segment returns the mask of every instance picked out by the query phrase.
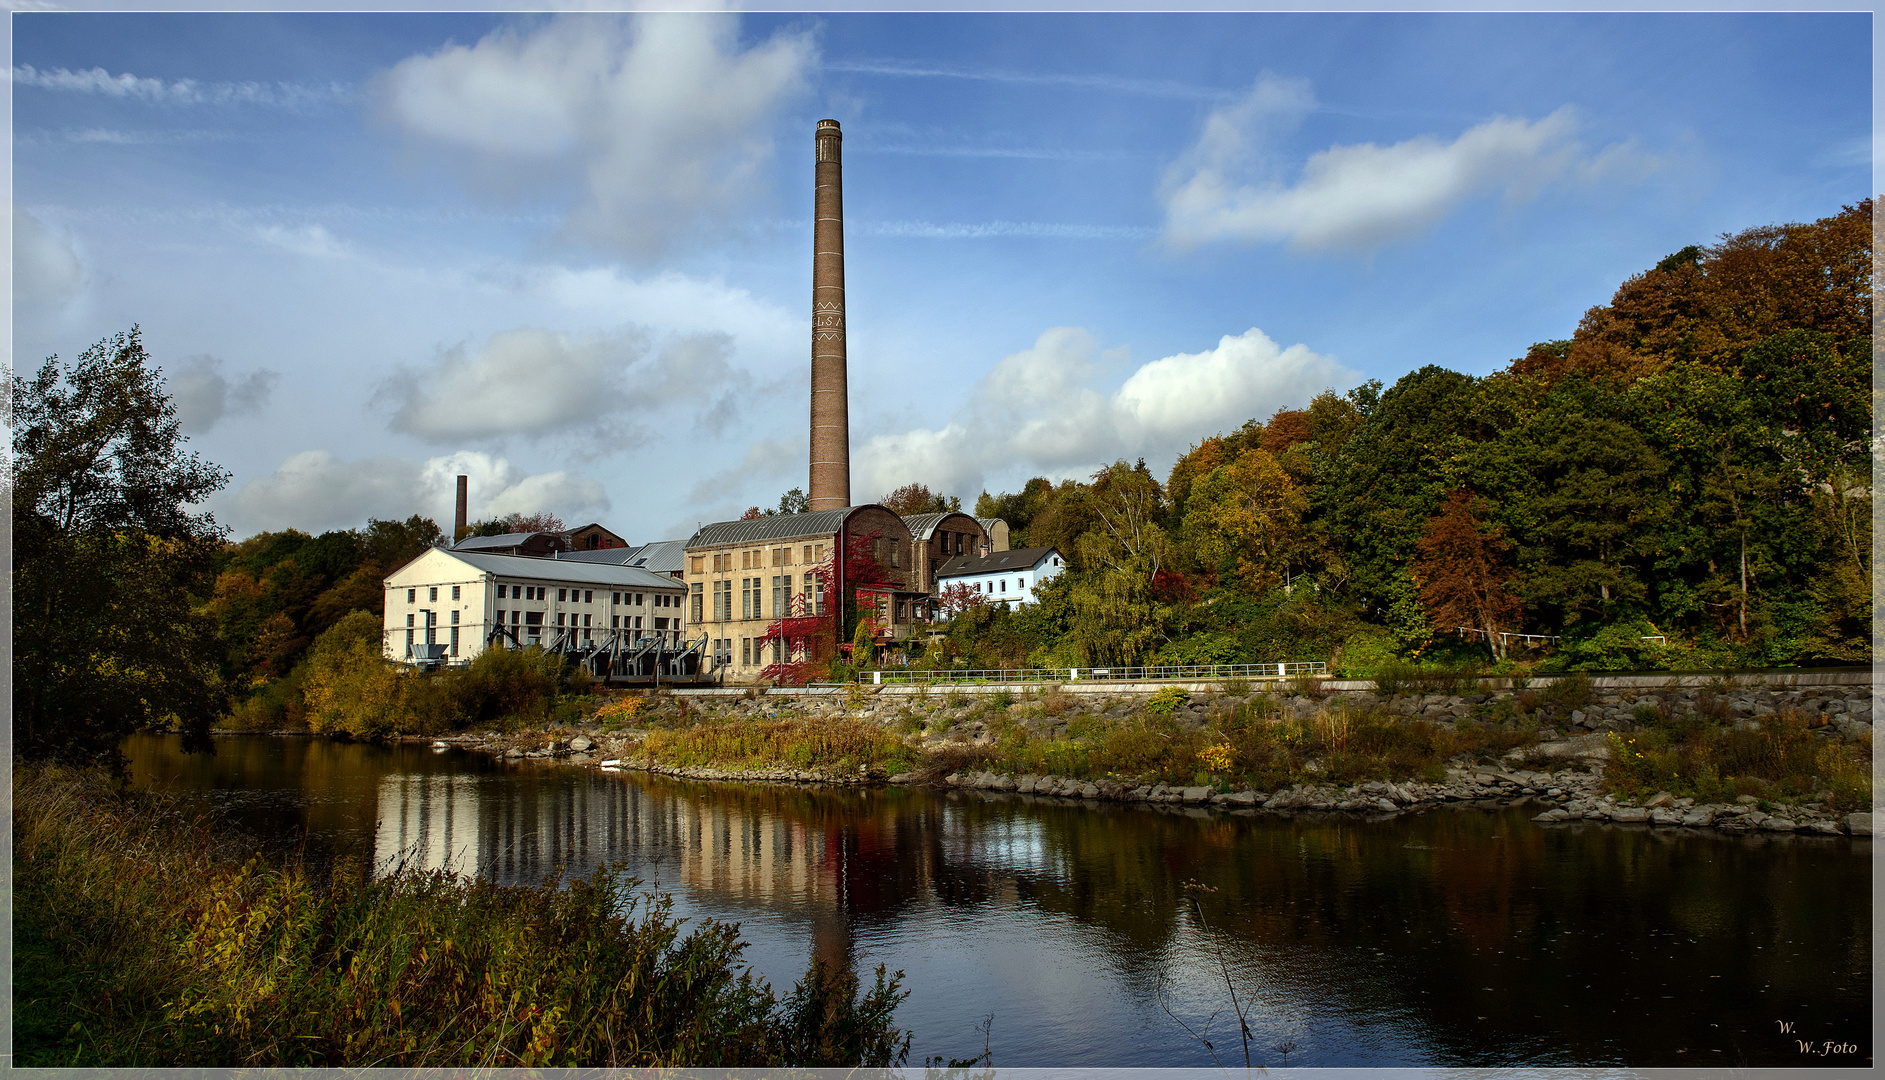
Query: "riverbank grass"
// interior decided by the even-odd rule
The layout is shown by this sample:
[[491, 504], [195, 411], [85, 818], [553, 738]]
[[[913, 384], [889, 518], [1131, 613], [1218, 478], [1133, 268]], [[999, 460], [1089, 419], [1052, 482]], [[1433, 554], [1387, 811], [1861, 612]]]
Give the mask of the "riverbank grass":
[[1665, 791], [1705, 803], [1726, 803], [1744, 797], [1788, 803], [1817, 803], [1843, 814], [1872, 807], [1871, 737], [1852, 741], [1815, 735], [1811, 717], [1788, 708], [1749, 725], [1730, 725], [1705, 712], [1669, 716], [1641, 709], [1641, 727], [1627, 734], [1611, 733], [1611, 760], [1605, 771], [1605, 788], [1632, 797]]
[[911, 770], [919, 755], [905, 738], [876, 723], [845, 717], [784, 716], [766, 719], [739, 718], [724, 720], [703, 719], [687, 727], [649, 730], [626, 756], [663, 767], [712, 767], [737, 771], [785, 766], [835, 775], [849, 775], [864, 771], [890, 776]]
[[910, 1041], [891, 1021], [905, 991], [881, 968], [863, 993], [855, 976], [815, 966], [783, 1000], [741, 967], [737, 928], [704, 919], [685, 929], [663, 897], [638, 892], [634, 881], [604, 870], [589, 879], [518, 888], [408, 867], [375, 876], [341, 864], [323, 881], [299, 867], [243, 858], [215, 822], [164, 799], [121, 794], [103, 777], [39, 767], [14, 772], [15, 929], [29, 970], [16, 969], [16, 1064], [34, 1066], [847, 1066], [900, 1064]]

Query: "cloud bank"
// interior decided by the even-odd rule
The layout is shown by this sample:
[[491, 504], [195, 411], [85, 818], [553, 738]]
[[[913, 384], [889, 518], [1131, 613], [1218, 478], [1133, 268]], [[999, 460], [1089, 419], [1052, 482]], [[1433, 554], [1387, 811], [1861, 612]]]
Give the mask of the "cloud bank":
[[1299, 249], [1365, 251], [1424, 232], [1473, 196], [1500, 192], [1510, 201], [1528, 200], [1547, 184], [1564, 179], [1591, 181], [1606, 176], [1640, 174], [1655, 165], [1628, 144], [1614, 144], [1593, 155], [1574, 139], [1580, 121], [1569, 105], [1535, 121], [1500, 116], [1468, 129], [1450, 142], [1426, 134], [1384, 147], [1371, 143], [1334, 146], [1310, 155], [1292, 183], [1286, 180], [1275, 144], [1315, 107], [1307, 81], [1264, 75], [1243, 100], [1211, 112], [1196, 143], [1165, 175], [1161, 194], [1166, 211], [1165, 238], [1173, 246], [1185, 250], [1216, 241], [1288, 242]]
[[1358, 375], [1301, 343], [1283, 348], [1258, 329], [1222, 337], [1212, 350], [1171, 355], [1142, 365], [1110, 393], [1091, 385], [1106, 355], [1086, 329], [1065, 327], [1046, 330], [1030, 348], [1003, 358], [979, 383], [971, 400], [945, 427], [874, 436], [856, 453], [856, 490], [870, 497], [914, 480], [946, 492], [969, 496], [983, 489], [991, 477], [1036, 474], [1062, 477], [1086, 474], [1113, 460], [1143, 456], [1164, 462], [1205, 436], [1307, 401], [1323, 388], [1351, 384]]
[[350, 89], [338, 83], [313, 84], [246, 82], [221, 82], [205, 83], [186, 78], [171, 81], [125, 73], [113, 76], [101, 67], [75, 71], [64, 68], [38, 69], [31, 65], [16, 65], [12, 70], [14, 85], [171, 105], [258, 105], [296, 108], [346, 97]]
[[56, 231], [26, 211], [15, 209], [13, 216], [13, 284], [15, 315], [23, 320], [50, 318], [62, 313], [81, 293], [84, 280], [84, 268], [70, 236]]
[[400, 62], [379, 80], [385, 113], [411, 137], [458, 150], [476, 181], [507, 195], [559, 191], [571, 175], [580, 176], [581, 193], [565, 227], [565, 235], [638, 257], [651, 257], [684, 229], [728, 213], [762, 188], [773, 147], [770, 129], [784, 104], [804, 91], [816, 51], [809, 35], [782, 32], [749, 50], [739, 50], [736, 17], [717, 14], [663, 14], [620, 18], [596, 15], [563, 16], [532, 32], [498, 30], [471, 46], [454, 45]]
[[474, 352], [463, 343], [446, 350], [427, 368], [400, 372], [381, 385], [375, 400], [393, 407], [390, 430], [442, 443], [522, 437], [538, 439], [564, 435], [613, 452], [645, 443], [658, 429], [672, 435], [674, 420], [685, 418], [696, 428], [717, 436], [739, 413], [733, 393], [732, 338], [723, 334], [701, 333], [675, 337], [651, 353], [648, 330], [634, 326], [611, 333], [575, 334], [523, 326], [493, 334], [483, 348]]
[[388, 456], [344, 461], [324, 449], [290, 455], [273, 473], [248, 481], [229, 498], [221, 516], [240, 534], [294, 528], [312, 532], [361, 527], [369, 517], [401, 520], [415, 513], [432, 518], [448, 530], [455, 507], [457, 474], [469, 475], [469, 509], [474, 521], [518, 513], [554, 512], [573, 525], [599, 516], [611, 506], [601, 483], [563, 471], [529, 474], [506, 459], [479, 452], [463, 451], [418, 462]]
[[265, 408], [280, 377], [280, 373], [267, 369], [259, 369], [240, 376], [225, 375], [223, 361], [207, 354], [185, 358], [174, 371], [167, 373], [166, 384], [177, 410], [180, 427], [186, 433], [197, 434], [207, 431], [224, 417], [254, 414]]

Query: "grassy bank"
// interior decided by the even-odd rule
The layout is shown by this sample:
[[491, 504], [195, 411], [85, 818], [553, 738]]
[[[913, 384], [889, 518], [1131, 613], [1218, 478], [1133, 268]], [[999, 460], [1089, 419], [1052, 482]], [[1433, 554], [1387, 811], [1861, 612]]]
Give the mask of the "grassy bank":
[[909, 1039], [892, 1025], [901, 979], [878, 969], [875, 984], [861, 993], [856, 977], [815, 966], [784, 999], [740, 969], [741, 944], [733, 927], [702, 920], [683, 933], [665, 898], [641, 894], [617, 876], [516, 888], [410, 869], [377, 878], [340, 866], [323, 882], [296, 866], [268, 866], [229, 841], [216, 824], [161, 799], [120, 795], [101, 777], [53, 769], [22, 769], [14, 774], [17, 1065], [534, 1066], [667, 1066], [885, 1065], [903, 1060]]
[[[1574, 763], [1535, 749], [1578, 709], [1596, 708], [1588, 681], [1569, 680], [1543, 690], [1494, 695], [1434, 719], [1411, 716], [1385, 695], [1353, 699], [1253, 694], [1243, 687], [1196, 698], [1174, 687], [1131, 702], [1083, 698], [1060, 689], [975, 696], [950, 691], [895, 699], [859, 694], [819, 701], [654, 699], [623, 704], [619, 718], [605, 709], [600, 727], [625, 737], [619, 756], [669, 767], [706, 766], [736, 770], [790, 767], [837, 775], [917, 773], [931, 779], [965, 769], [1074, 778], [1274, 790], [1299, 783], [1352, 784], [1373, 780], [1437, 782], [1461, 762], [1497, 764], [1516, 750], [1523, 768], [1551, 771]], [[1723, 697], [1703, 692], [1692, 702], [1666, 698], [1638, 707], [1626, 730], [1612, 733], [1605, 788], [1631, 797], [1665, 790], [1705, 802], [1732, 802], [1737, 795], [1849, 811], [1871, 805], [1870, 741], [1832, 736], [1826, 718], [1788, 707], [1756, 720], [1734, 721]]]

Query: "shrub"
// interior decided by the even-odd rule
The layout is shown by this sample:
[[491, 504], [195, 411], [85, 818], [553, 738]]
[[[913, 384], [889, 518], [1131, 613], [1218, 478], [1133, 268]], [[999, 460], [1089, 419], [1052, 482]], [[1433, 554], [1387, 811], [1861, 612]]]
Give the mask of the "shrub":
[[1543, 690], [1544, 701], [1569, 709], [1581, 709], [1592, 700], [1594, 693], [1592, 681], [1588, 675], [1580, 671], [1557, 678]]
[[1009, 689], [1000, 689], [990, 698], [988, 703], [991, 709], [998, 710], [1005, 710], [1011, 707], [1015, 702], [1014, 694]]
[[684, 929], [666, 897], [638, 893], [638, 883], [609, 868], [583, 879], [520, 888], [408, 868], [369, 878], [357, 864], [338, 865], [325, 883], [294, 865], [273, 868], [230, 842], [217, 821], [184, 813], [179, 803], [118, 793], [102, 778], [47, 769], [14, 773], [15, 913], [56, 979], [36, 970], [16, 985], [16, 1006], [27, 1018], [15, 1046], [19, 1065], [430, 1067], [890, 1065], [903, 1062], [910, 1039], [890, 1023], [904, 992], [880, 966], [872, 988], [815, 964], [783, 1001], [743, 968], [736, 927], [702, 919]]
[[1242, 677], [1233, 677], [1223, 681], [1220, 686], [1221, 693], [1225, 695], [1239, 698], [1248, 696], [1252, 689], [1252, 684], [1250, 679]]
[[646, 710], [646, 700], [639, 697], [620, 697], [605, 704], [598, 709], [593, 719], [606, 730], [614, 730], [618, 728], [634, 726]]
[[1177, 708], [1187, 704], [1191, 698], [1189, 692], [1177, 686], [1167, 686], [1161, 688], [1150, 696], [1144, 706], [1145, 712], [1159, 716], [1170, 716]]

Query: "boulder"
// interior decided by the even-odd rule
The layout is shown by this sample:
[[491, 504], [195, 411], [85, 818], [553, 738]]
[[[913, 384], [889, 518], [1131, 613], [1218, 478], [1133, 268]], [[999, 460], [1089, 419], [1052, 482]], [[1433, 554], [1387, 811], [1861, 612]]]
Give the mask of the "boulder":
[[1612, 821], [1622, 823], [1638, 823], [1648, 821], [1650, 811], [1637, 807], [1620, 807], [1610, 812], [1609, 817]]
[[1198, 786], [1183, 788], [1183, 801], [1187, 803], [1203, 803], [1208, 801], [1213, 793], [1211, 788], [1207, 786]]
[[1852, 836], [1873, 836], [1873, 815], [1869, 812], [1848, 814], [1847, 827]]
[[1769, 816], [1763, 818], [1758, 827], [1761, 831], [1778, 832], [1795, 832], [1798, 828], [1798, 824], [1790, 819], [1777, 816]]
[[1833, 822], [1821, 820], [1808, 823], [1802, 826], [1802, 831], [1808, 832], [1818, 835], [1843, 835], [1843, 831], [1839, 825]]
[[1374, 804], [1376, 808], [1389, 813], [1397, 812], [1399, 808], [1396, 803], [1385, 797], [1381, 797], [1376, 799]]
[[1094, 784], [1089, 783], [1079, 786], [1076, 792], [1081, 798], [1092, 799], [1098, 797], [1100, 793], [1100, 789]]
[[1706, 827], [1714, 821], [1715, 813], [1711, 808], [1703, 807], [1690, 810], [1682, 814], [1680, 824], [1686, 827]]
[[1657, 793], [1642, 804], [1645, 809], [1654, 809], [1672, 805], [1675, 801], [1674, 796], [1665, 790]]
[[571, 739], [568, 745], [569, 749], [573, 752], [580, 753], [588, 751], [594, 747], [594, 742], [585, 736], [578, 736], [575, 738]]
[[1553, 822], [1566, 820], [1572, 816], [1569, 812], [1562, 808], [1553, 808], [1534, 816], [1533, 821], [1540, 822]]
[[1682, 824], [1684, 815], [1681, 811], [1667, 807], [1658, 807], [1650, 811], [1649, 821], [1654, 825], [1671, 826]]

